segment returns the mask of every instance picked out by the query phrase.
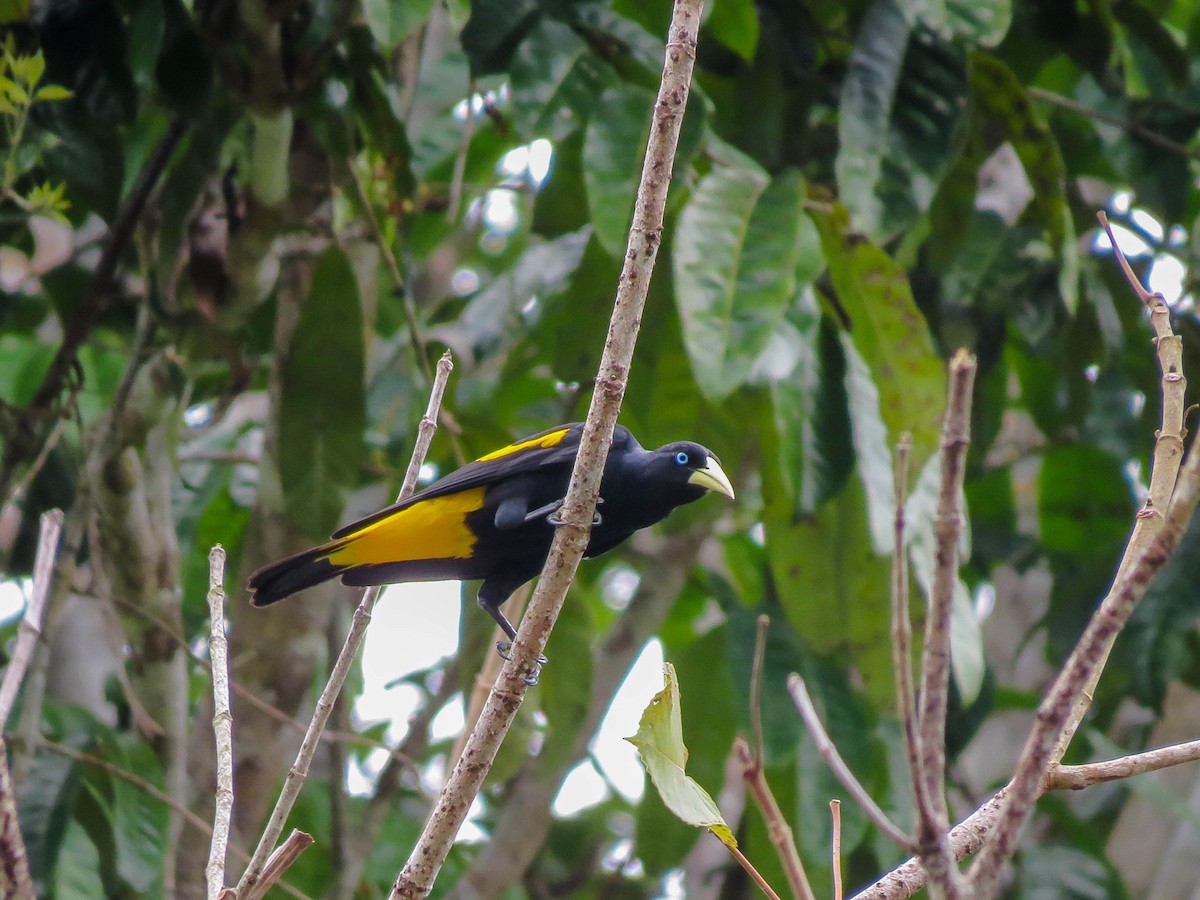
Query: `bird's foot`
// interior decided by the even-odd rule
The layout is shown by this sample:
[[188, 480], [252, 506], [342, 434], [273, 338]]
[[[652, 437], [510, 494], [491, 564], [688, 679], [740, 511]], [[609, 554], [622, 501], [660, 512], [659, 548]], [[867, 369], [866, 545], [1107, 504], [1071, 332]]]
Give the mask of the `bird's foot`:
[[[534, 667], [533, 671], [523, 676], [523, 679], [527, 685], [534, 686], [539, 683], [541, 667], [548, 663], [548, 659], [543, 655], [539, 655]], [[496, 651], [505, 661], [511, 658], [512, 641], [499, 641], [496, 645]]]
[[[546, 517], [547, 523], [557, 527], [566, 524], [558, 515], [560, 509], [563, 501], [559, 501], [555, 507], [554, 511]], [[603, 521], [602, 516], [597, 508], [593, 515], [592, 526], [595, 527], [600, 525]], [[598, 498], [597, 505], [604, 503], [603, 498]]]

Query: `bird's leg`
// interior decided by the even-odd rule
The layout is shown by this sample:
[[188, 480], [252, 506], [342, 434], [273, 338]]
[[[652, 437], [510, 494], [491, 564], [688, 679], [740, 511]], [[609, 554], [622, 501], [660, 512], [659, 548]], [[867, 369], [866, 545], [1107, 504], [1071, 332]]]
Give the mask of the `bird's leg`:
[[[486, 582], [480, 590], [477, 602], [482, 609], [488, 613], [507, 636], [509, 640], [497, 642], [496, 651], [504, 660], [509, 660], [512, 645], [516, 637], [516, 630], [499, 607], [512, 594], [509, 590], [493, 592]], [[540, 668], [549, 661], [544, 655], [540, 655], [535, 663], [533, 671], [525, 675], [523, 680], [530, 686], [536, 685], [540, 677]]]

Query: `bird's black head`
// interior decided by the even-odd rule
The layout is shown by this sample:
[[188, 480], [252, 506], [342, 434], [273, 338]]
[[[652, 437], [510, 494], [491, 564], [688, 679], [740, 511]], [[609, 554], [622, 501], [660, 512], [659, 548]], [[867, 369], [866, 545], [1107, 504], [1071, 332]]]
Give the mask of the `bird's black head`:
[[731, 499], [735, 497], [733, 488], [716, 455], [701, 445], [691, 442], [674, 442], [651, 452], [649, 466], [653, 484], [661, 485], [669, 502], [678, 505], [696, 500], [710, 490], [722, 493]]

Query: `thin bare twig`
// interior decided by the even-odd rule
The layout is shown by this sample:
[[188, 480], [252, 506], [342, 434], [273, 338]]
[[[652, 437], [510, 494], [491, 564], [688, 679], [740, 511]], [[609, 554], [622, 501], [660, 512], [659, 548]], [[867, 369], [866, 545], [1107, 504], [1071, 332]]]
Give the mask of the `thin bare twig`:
[[209, 553], [209, 589], [207, 597], [210, 616], [210, 638], [209, 651], [212, 662], [212, 687], [214, 699], [213, 727], [216, 741], [217, 782], [213, 833], [206, 873], [208, 900], [217, 900], [225, 887], [225, 862], [234, 802], [232, 716], [230, 701], [229, 674], [225, 628], [225, 594], [223, 586], [226, 555], [224, 550], [218, 543]]
[[802, 900], [814, 900], [814, 895], [795, 842], [794, 834], [766, 779], [764, 771], [764, 748], [761, 709], [761, 688], [769, 617], [764, 614], [757, 618], [756, 640], [751, 675], [749, 705], [754, 746], [753, 750], [741, 736], [735, 739], [733, 749], [742, 768], [742, 777], [766, 824], [769, 838], [781, 861], [793, 895]]
[[752, 864], [736, 846], [722, 842], [742, 867], [769, 899], [774, 900], [780, 900], [779, 896], [765, 879]]
[[842, 838], [841, 801], [837, 799], [831, 799], [829, 803], [832, 822], [832, 841], [831, 860], [833, 884], [833, 900], [842, 900], [843, 896], [842, 862], [841, 843]]
[[1114, 759], [1076, 765], [1059, 765], [1052, 770], [1044, 785], [1047, 790], [1078, 790], [1097, 784], [1124, 779], [1190, 762], [1200, 760], [1200, 740], [1191, 740]]
[[762, 674], [765, 658], [766, 642], [770, 619], [766, 614], [760, 614], [756, 621], [756, 639], [752, 664], [750, 687], [750, 713], [753, 742], [754, 762], [761, 768], [764, 758], [764, 744], [761, 708], [761, 696]]
[[825, 730], [809, 694], [805, 681], [798, 673], [792, 673], [788, 679], [788, 687], [798, 711], [818, 750], [835, 776], [855, 801], [863, 810], [880, 831], [900, 847], [911, 851], [915, 844], [912, 838], [896, 825], [874, 801], [846, 764]]
[[665, 65], [653, 116], [626, 254], [602, 359], [567, 493], [560, 514], [563, 524], [558, 527], [527, 614], [523, 618], [512, 651], [483, 712], [412, 853], [393, 884], [390, 900], [428, 896], [473, 799], [477, 796], [524, 697], [528, 677], [536, 667], [588, 541], [605, 462], [625, 390], [653, 266], [662, 237], [662, 225], [678, 137], [689, 94], [703, 0], [676, 0], [668, 38]]
[[1195, 151], [1159, 133], [1146, 128], [1138, 123], [1107, 112], [1083, 105], [1071, 98], [1034, 86], [1030, 86], [1026, 89], [1027, 95], [1092, 119], [1119, 127], [1134, 136], [1162, 149], [1186, 159], [1195, 159], [1200, 157]]
[[[476, 80], [472, 77], [468, 82], [464, 125], [457, 154], [456, 154], [449, 192], [446, 216], [448, 221], [452, 223], [457, 222], [461, 206], [466, 166], [475, 124], [474, 104], [477, 93]], [[487, 101], [481, 97], [481, 103]]]
[[311, 834], [293, 829], [286, 840], [276, 848], [268, 860], [256, 885], [244, 896], [242, 900], [260, 900], [271, 887], [275, 885], [286, 871], [296, 860], [303, 851], [313, 844], [314, 840]]
[[50, 510], [41, 516], [39, 540], [35, 557], [32, 595], [18, 630], [18, 635], [12, 658], [0, 683], [0, 734], [5, 729], [26, 672], [32, 659], [40, 636], [58, 550], [60, 535], [64, 517], [60, 510]]
[[[371, 586], [364, 591], [345, 642], [319, 700], [295, 760], [286, 777], [283, 789], [252, 858], [237, 886], [239, 896], [249, 896], [261, 878], [268, 854], [272, 852], [301, 788], [307, 779], [308, 769], [335, 701], [342, 688], [363, 641], [380, 588]], [[442, 400], [453, 364], [448, 350], [439, 360], [426, 412], [421, 421], [411, 460], [396, 502], [411, 496], [437, 426]]]
[[903, 433], [896, 446], [894, 539], [891, 586], [892, 590], [891, 631], [897, 712], [903, 731], [904, 744], [919, 817], [932, 820], [935, 814], [929, 803], [922, 769], [915, 706], [912, 655], [912, 630], [909, 607], [909, 579], [906, 544], [906, 517], [907, 485], [912, 447], [912, 434]]

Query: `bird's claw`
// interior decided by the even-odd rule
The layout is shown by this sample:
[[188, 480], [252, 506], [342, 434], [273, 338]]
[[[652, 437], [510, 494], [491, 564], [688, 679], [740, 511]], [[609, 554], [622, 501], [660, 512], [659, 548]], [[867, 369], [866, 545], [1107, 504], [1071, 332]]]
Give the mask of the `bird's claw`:
[[[541, 669], [549, 660], [543, 655], [539, 655], [534, 667], [533, 671], [528, 673], [523, 676], [523, 681], [529, 686], [536, 686], [539, 682]], [[496, 645], [497, 652], [505, 661], [511, 658], [512, 641], [499, 641]]]
[[[567, 523], [559, 517], [556, 512], [546, 516], [546, 521], [553, 526], [558, 527]], [[600, 526], [603, 520], [601, 515], [598, 511], [593, 514], [592, 527]]]

